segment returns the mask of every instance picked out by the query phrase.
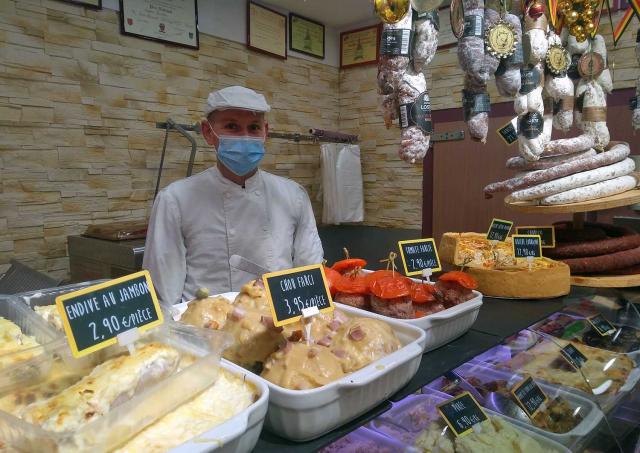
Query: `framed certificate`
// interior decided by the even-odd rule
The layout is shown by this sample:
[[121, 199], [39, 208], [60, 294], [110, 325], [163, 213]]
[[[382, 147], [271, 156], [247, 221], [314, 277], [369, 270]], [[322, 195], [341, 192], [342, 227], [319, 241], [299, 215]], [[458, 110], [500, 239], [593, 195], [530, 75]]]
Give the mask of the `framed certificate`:
[[298, 52], [306, 54], [317, 58], [324, 59], [325, 51], [325, 39], [324, 35], [325, 29], [324, 25], [320, 23], [293, 13], [289, 13], [289, 49]]
[[286, 34], [286, 16], [261, 5], [249, 1], [247, 13], [247, 47], [253, 50], [275, 56], [283, 59], [287, 59]]
[[79, 5], [88, 7], [94, 9], [102, 9], [102, 0], [63, 0], [64, 2], [71, 3]]
[[198, 49], [199, 45], [197, 1], [192, 0], [120, 0], [120, 11], [121, 33], [152, 40]]
[[381, 34], [382, 24], [378, 24], [372, 26], [366, 27], [340, 33], [340, 68], [346, 68], [370, 64], [376, 64], [379, 58], [380, 38]]

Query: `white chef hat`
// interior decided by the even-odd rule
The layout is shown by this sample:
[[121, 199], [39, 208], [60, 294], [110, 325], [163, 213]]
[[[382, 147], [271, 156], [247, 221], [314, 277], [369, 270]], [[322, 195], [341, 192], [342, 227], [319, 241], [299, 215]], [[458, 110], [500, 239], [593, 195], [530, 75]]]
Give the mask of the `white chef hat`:
[[231, 86], [209, 93], [207, 100], [207, 104], [205, 108], [205, 116], [207, 116], [212, 112], [217, 110], [234, 109], [240, 109], [258, 112], [269, 112], [270, 108], [264, 96], [250, 89], [240, 86]]

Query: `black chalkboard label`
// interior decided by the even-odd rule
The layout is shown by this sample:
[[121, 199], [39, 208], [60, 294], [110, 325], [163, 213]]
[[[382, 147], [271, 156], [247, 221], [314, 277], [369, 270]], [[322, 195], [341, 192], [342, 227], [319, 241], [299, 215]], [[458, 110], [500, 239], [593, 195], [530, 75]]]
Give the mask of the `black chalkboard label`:
[[117, 335], [135, 328], [143, 332], [162, 323], [163, 317], [149, 273], [145, 270], [57, 297], [56, 304], [61, 315], [65, 331], [74, 357], [81, 357], [106, 347], [117, 343]]
[[423, 270], [430, 269], [434, 272], [438, 272], [442, 269], [435, 242], [433, 238], [428, 238], [424, 239], [399, 241], [398, 244], [406, 276], [421, 275]]
[[521, 235], [537, 235], [541, 237], [542, 244], [542, 248], [555, 248], [555, 226], [520, 226], [516, 228], [516, 234]]
[[262, 277], [271, 307], [275, 326], [279, 327], [300, 320], [303, 314], [303, 310], [308, 308], [317, 307], [320, 312], [328, 312], [334, 309], [328, 286], [322, 265], [318, 264], [265, 274]]
[[610, 335], [616, 331], [616, 329], [605, 317], [599, 314], [588, 318], [589, 323], [590, 323], [599, 335], [604, 336]]
[[539, 136], [543, 131], [544, 125], [544, 121], [543, 117], [540, 113], [536, 112], [528, 112], [520, 118], [518, 126], [518, 133], [522, 135], [528, 139], [533, 139]]
[[516, 127], [514, 127], [513, 123], [514, 122], [510, 121], [505, 125], [496, 131], [499, 135], [507, 145], [511, 145], [517, 141], [518, 139]]
[[548, 400], [547, 396], [530, 375], [516, 385], [511, 391], [512, 394], [518, 403], [530, 418], [533, 418], [540, 409]]
[[464, 18], [464, 26], [463, 37], [480, 37], [484, 38], [484, 17], [479, 15], [466, 15]]
[[473, 430], [473, 426], [489, 419], [477, 402], [469, 392], [465, 392], [448, 401], [437, 406], [437, 410], [457, 437], [467, 434]]
[[413, 33], [411, 29], [390, 29], [382, 31], [380, 50], [380, 55], [410, 56], [411, 42], [413, 37]]
[[487, 233], [487, 239], [491, 241], [493, 240], [498, 241], [505, 241], [509, 234], [513, 225], [513, 222], [494, 218]]
[[530, 258], [528, 257], [538, 258], [542, 257], [541, 237], [538, 235], [512, 235], [513, 247], [513, 253], [515, 258]]
[[419, 95], [414, 102], [399, 105], [399, 124], [402, 129], [412, 126], [416, 126], [423, 130], [425, 133], [429, 134], [433, 132], [433, 127], [431, 115], [431, 108], [430, 99], [426, 91]]
[[572, 55], [572, 58], [571, 63], [568, 70], [567, 69], [567, 74], [571, 80], [577, 80], [581, 78], [581, 77], [578, 71], [578, 63], [581, 56], [581, 54], [575, 54], [577, 55]]
[[540, 73], [534, 68], [521, 68], [521, 85], [520, 94], [527, 94], [531, 92], [540, 85]]
[[635, 96], [631, 98], [630, 97], [629, 104], [630, 110], [634, 110], [638, 108], [640, 105], [640, 101], [639, 103], [640, 96]]
[[573, 344], [568, 344], [560, 350], [561, 354], [571, 365], [577, 369], [580, 369], [585, 362], [587, 361], [587, 357], [582, 354]]

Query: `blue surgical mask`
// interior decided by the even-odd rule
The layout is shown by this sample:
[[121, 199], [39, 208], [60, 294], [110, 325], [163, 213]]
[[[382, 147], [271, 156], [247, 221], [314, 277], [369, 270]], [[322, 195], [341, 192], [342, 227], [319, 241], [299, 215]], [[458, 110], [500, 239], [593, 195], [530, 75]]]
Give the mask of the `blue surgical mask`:
[[243, 176], [255, 170], [265, 154], [264, 141], [263, 137], [217, 135], [219, 142], [217, 149], [217, 157], [230, 171], [239, 176]]

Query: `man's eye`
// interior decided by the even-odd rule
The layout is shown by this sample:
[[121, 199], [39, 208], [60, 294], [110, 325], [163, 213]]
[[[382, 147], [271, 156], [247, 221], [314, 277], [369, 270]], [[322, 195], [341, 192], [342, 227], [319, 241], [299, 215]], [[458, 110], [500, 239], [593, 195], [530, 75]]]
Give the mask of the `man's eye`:
[[231, 123], [224, 125], [225, 130], [226, 129], [231, 130], [236, 130], [238, 128], [237, 124]]
[[252, 125], [251, 127], [250, 125], [250, 130], [253, 131], [261, 131], [262, 129], [263, 128], [259, 125]]

